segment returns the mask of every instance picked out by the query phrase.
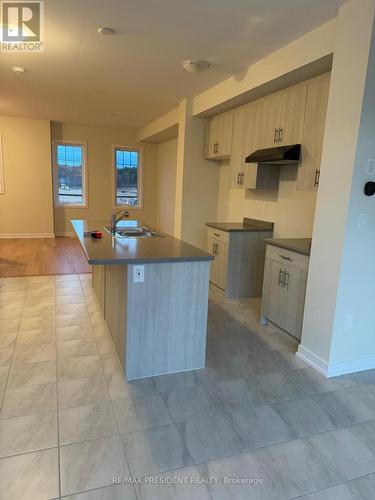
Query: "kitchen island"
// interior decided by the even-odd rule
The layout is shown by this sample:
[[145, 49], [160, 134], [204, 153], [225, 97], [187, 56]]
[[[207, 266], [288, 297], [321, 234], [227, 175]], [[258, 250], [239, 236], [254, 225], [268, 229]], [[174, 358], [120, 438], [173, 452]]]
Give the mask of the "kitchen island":
[[[170, 236], [160, 233], [155, 236], [143, 238], [131, 237], [118, 238], [105, 228], [105, 221], [72, 220], [71, 222], [88, 261], [92, 266], [93, 286], [127, 380], [131, 380], [163, 374], [179, 372], [204, 368], [206, 345], [209, 275], [211, 256], [197, 248]], [[96, 230], [102, 231], [102, 239], [95, 239], [84, 234]], [[129, 221], [124, 221], [117, 226], [129, 224]]]

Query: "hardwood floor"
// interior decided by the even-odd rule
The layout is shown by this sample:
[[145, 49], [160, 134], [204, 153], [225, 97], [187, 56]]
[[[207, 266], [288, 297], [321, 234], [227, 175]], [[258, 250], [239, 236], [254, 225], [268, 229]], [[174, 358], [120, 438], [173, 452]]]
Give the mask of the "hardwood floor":
[[0, 239], [0, 277], [44, 275], [69, 274], [82, 274], [91, 272], [91, 267], [87, 262], [86, 258], [77, 239], [66, 237], [57, 237], [54, 239], [50, 238], [46, 239]]

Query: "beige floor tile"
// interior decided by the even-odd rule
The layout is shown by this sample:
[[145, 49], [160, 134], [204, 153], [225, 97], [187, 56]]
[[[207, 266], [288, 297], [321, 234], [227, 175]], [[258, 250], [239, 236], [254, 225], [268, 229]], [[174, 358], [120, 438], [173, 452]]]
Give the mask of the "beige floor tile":
[[14, 333], [4, 333], [0, 335], [0, 349], [2, 349], [12, 347], [14, 346], [16, 337], [17, 337], [17, 332], [12, 332]]
[[19, 328], [20, 324], [20, 319], [0, 319], [0, 334], [4, 333], [17, 332]]
[[53, 315], [51, 316], [41, 316], [25, 318], [22, 318], [20, 326], [20, 331], [34, 330], [39, 329], [54, 328], [55, 324], [55, 320]]
[[25, 307], [42, 306], [54, 306], [55, 304], [55, 297], [52, 295], [49, 296], [41, 298], [40, 297], [34, 298], [36, 297], [27, 298], [25, 301]]
[[6, 418], [15, 416], [19, 416], [57, 410], [56, 383], [49, 384], [45, 384], [20, 387], [6, 390], [0, 415], [0, 418]]
[[7, 347], [9, 348], [0, 349], [0, 367], [7, 366], [5, 365], [10, 365], [12, 358], [14, 349], [12, 348], [14, 347]]
[[58, 386], [59, 408], [70, 408], [103, 402], [108, 401], [109, 397], [108, 391], [104, 379], [102, 375], [98, 375], [90, 378], [59, 382]]
[[60, 381], [74, 380], [88, 378], [102, 373], [100, 358], [98, 355], [93, 355], [91, 356], [87, 356], [76, 358], [70, 358], [66, 359], [58, 360], [57, 366], [59, 382]]
[[0, 498], [8, 500], [26, 500], [49, 499], [55, 498], [59, 496], [58, 480], [58, 453], [56, 448], [53, 449], [35, 452], [2, 459], [0, 461]]
[[120, 476], [129, 476], [129, 471], [125, 459], [120, 437], [114, 437], [96, 440], [64, 446], [60, 449], [61, 485], [62, 495], [66, 495], [78, 492], [97, 488], [113, 484], [113, 477]]
[[55, 308], [54, 305], [37, 305], [33, 306], [29, 306], [24, 308], [22, 313], [22, 317], [24, 318], [33, 317], [41, 317], [45, 316], [49, 317], [54, 316], [55, 312]]
[[56, 315], [56, 327], [73, 326], [90, 326], [90, 323], [88, 314], [84, 314], [82, 313], [80, 314], [72, 314]]
[[56, 372], [56, 361], [47, 361], [45, 362], [21, 364], [19, 365], [13, 364], [10, 369], [9, 374], [8, 385], [8, 389], [24, 386], [45, 384], [48, 383], [56, 382], [57, 377]]
[[17, 344], [15, 349], [13, 362], [16, 364], [35, 363], [39, 362], [56, 360], [56, 347], [54, 343], [44, 344], [39, 344]]
[[38, 335], [36, 334], [31, 336], [25, 335], [18, 335], [17, 340], [17, 346], [37, 346], [45, 344], [52, 344], [56, 343], [56, 336], [54, 332], [48, 333], [42, 331], [42, 333]]
[[68, 326], [66, 327], [58, 327], [56, 331], [57, 333], [57, 337], [58, 341], [67, 341], [81, 339], [93, 339], [93, 332], [90, 326]]
[[60, 444], [63, 445], [94, 439], [112, 436], [118, 434], [118, 429], [111, 402], [105, 402], [96, 404], [67, 409], [60, 410], [59, 415], [59, 426]]
[[81, 293], [79, 294], [58, 295], [56, 297], [56, 303], [57, 305], [76, 304], [83, 304], [85, 303], [83, 294]]
[[20, 301], [15, 301], [10, 305], [0, 304], [0, 315], [1, 319], [5, 320], [8, 319], [21, 319], [24, 303], [23, 299]]
[[93, 338], [82, 340], [83, 339], [65, 341], [57, 343], [57, 351], [59, 359], [63, 359], [77, 357], [94, 355], [98, 353], [95, 341]]
[[115, 354], [115, 350], [112, 341], [109, 339], [104, 339], [98, 338], [100, 339], [96, 339], [97, 348], [99, 354]]
[[23, 453], [27, 453], [39, 450], [56, 447], [58, 443], [57, 434], [57, 412], [51, 412], [25, 416], [9, 418], [0, 420], [0, 458]]
[[58, 316], [69, 314], [87, 314], [88, 312], [87, 308], [85, 304], [60, 304], [56, 305], [56, 315], [60, 315]]

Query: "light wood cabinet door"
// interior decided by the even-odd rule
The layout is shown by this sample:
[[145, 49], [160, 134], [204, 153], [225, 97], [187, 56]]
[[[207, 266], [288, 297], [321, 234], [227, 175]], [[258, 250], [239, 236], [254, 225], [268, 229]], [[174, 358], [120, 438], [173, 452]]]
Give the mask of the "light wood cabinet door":
[[217, 116], [217, 136], [216, 134], [218, 144], [217, 149], [217, 157], [227, 157], [231, 155], [232, 147], [233, 120], [233, 111]]
[[231, 111], [214, 117], [209, 120], [207, 126], [208, 127], [206, 137], [206, 158], [211, 159], [221, 159], [230, 156], [231, 152], [233, 121], [233, 112]]
[[227, 242], [216, 239], [209, 236], [207, 239], [207, 252], [213, 255], [214, 259], [211, 263], [210, 280], [214, 284], [225, 291], [227, 279], [228, 261], [228, 244]]
[[302, 325], [306, 290], [307, 276], [307, 272], [306, 271], [288, 266], [282, 266], [282, 272], [283, 284], [281, 288], [282, 294], [279, 317], [278, 324], [281, 328], [298, 338], [301, 338]]
[[281, 264], [270, 259], [266, 259], [265, 262], [263, 287], [262, 302], [262, 315], [274, 323], [280, 325], [281, 309], [283, 300], [282, 277], [282, 268]]
[[255, 183], [256, 180], [257, 164], [245, 164], [246, 157], [258, 148], [259, 138], [259, 134], [261, 119], [261, 102], [255, 102], [239, 108], [234, 111], [233, 120], [232, 152], [230, 162], [231, 168], [230, 183], [230, 187], [235, 188], [247, 188]]
[[297, 190], [313, 191], [318, 189], [320, 171], [320, 167], [324, 134], [330, 82], [330, 75], [328, 74], [316, 80], [309, 83], [307, 90], [307, 99], [302, 141], [301, 160], [298, 170], [297, 185]]
[[207, 244], [206, 248], [207, 252], [213, 256], [214, 260], [211, 261], [210, 272], [210, 281], [215, 284], [217, 283], [218, 279], [218, 261], [216, 253], [217, 244], [217, 240], [211, 237], [207, 237]]
[[244, 159], [244, 144], [246, 127], [247, 113], [247, 107], [243, 106], [235, 110], [233, 116], [232, 152], [230, 160], [230, 170], [229, 187], [234, 188], [245, 188], [246, 166]]
[[283, 94], [275, 94], [261, 101], [262, 105], [262, 112], [259, 141], [258, 140], [259, 147], [256, 149], [262, 149], [277, 146], [278, 142], [278, 130], [281, 125], [281, 120], [283, 108]]
[[301, 144], [302, 141], [306, 102], [307, 85], [300, 85], [282, 93], [282, 108], [281, 117], [278, 134], [278, 144], [282, 145]]

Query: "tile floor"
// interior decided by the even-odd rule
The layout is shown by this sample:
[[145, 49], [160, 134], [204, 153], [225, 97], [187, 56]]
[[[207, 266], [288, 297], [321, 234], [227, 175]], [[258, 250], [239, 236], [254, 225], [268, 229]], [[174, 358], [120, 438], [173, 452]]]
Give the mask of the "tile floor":
[[5, 500], [29, 500], [64, 498], [86, 500], [180, 500], [273, 499], [338, 500], [375, 499], [375, 370], [327, 380], [295, 357], [296, 342], [273, 326], [259, 327], [259, 300], [229, 302], [216, 290], [211, 290], [206, 370], [157, 377], [130, 383], [125, 382], [91, 286], [89, 274], [51, 277], [0, 278], [0, 499]]

